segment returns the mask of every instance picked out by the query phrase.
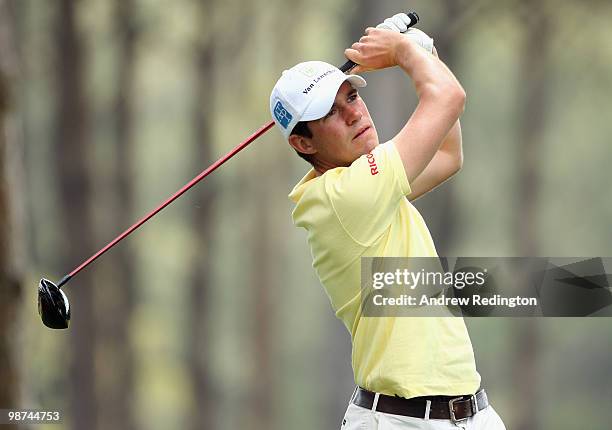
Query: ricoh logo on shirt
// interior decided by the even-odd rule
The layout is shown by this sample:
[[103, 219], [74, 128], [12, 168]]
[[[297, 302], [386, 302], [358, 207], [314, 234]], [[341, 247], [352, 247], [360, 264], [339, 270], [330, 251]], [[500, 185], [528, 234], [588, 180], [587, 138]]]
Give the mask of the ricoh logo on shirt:
[[378, 174], [377, 166], [376, 164], [375, 157], [370, 153], [369, 152], [366, 156], [370, 169], [371, 175], [375, 175]]

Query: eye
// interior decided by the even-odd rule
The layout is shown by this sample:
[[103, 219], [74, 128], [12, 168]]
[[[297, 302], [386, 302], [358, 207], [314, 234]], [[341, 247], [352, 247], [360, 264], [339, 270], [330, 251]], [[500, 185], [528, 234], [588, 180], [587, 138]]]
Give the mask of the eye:
[[336, 113], [337, 109], [336, 108], [332, 108], [325, 117], [326, 118], [328, 118], [332, 116]]
[[355, 101], [358, 97], [358, 93], [356, 92], [351, 94], [350, 94], [348, 98], [348, 101], [351, 102]]

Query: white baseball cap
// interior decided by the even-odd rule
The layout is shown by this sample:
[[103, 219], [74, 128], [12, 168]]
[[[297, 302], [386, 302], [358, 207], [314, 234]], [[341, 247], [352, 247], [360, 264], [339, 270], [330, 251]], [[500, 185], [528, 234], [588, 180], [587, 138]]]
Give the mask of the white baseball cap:
[[288, 70], [284, 71], [272, 90], [270, 98], [270, 109], [273, 119], [286, 140], [297, 123], [301, 121], [310, 121], [322, 118], [330, 111], [338, 91], [343, 82], [348, 81], [355, 87], [366, 87], [366, 82], [361, 76], [344, 74], [340, 69], [328, 63], [320, 61], [310, 61], [300, 63]]

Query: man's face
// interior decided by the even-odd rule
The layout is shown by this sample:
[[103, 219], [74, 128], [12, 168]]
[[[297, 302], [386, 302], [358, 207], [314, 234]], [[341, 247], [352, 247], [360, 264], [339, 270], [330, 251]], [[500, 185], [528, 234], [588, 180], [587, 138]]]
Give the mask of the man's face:
[[310, 141], [315, 154], [316, 162], [325, 170], [342, 166], [348, 166], [359, 157], [368, 153], [377, 146], [379, 142], [377, 133], [367, 108], [365, 104], [351, 84], [345, 81], [338, 90], [333, 106], [325, 117], [308, 123], [309, 128], [313, 135]]

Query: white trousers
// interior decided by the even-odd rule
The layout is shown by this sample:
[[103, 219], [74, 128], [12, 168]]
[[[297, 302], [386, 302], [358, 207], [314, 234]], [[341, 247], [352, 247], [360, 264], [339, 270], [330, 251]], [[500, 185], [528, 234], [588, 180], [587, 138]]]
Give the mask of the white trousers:
[[505, 426], [497, 413], [491, 405], [464, 421], [454, 423], [450, 420], [436, 419], [424, 419], [391, 414], [373, 411], [350, 403], [345, 414], [340, 430], [414, 430], [418, 429], [431, 430], [455, 430], [459, 429], [472, 430], [506, 430]]

